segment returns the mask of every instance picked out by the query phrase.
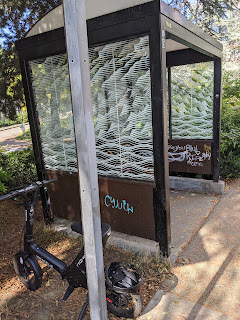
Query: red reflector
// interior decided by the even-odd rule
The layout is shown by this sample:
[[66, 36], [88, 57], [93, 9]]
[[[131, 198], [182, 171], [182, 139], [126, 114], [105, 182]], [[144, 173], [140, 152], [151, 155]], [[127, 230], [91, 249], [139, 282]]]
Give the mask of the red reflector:
[[141, 286], [139, 292], [143, 291], [142, 290], [142, 287]]
[[113, 301], [111, 299], [107, 298], [105, 299], [112, 304]]

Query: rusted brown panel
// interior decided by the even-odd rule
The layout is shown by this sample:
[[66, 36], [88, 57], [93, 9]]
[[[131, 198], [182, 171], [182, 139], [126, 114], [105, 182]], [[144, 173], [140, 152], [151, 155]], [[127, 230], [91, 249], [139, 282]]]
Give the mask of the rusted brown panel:
[[[154, 240], [155, 238], [155, 227], [153, 207], [153, 192], [154, 184], [145, 182], [123, 180], [123, 179], [99, 177], [100, 204], [102, 221], [107, 222], [111, 225], [112, 230], [132, 235]], [[47, 178], [57, 178], [57, 181], [49, 187], [49, 192], [51, 200], [51, 208], [54, 216], [67, 219], [71, 221], [80, 221], [80, 206], [78, 182], [77, 174], [67, 172], [55, 171], [46, 171]], [[114, 201], [115, 199], [115, 207], [118, 203], [118, 208], [113, 208]]]
[[99, 177], [100, 200], [102, 220], [109, 223], [113, 230], [128, 234], [150, 239], [155, 240], [155, 227], [153, 207], [153, 183], [141, 182], [118, 179]]
[[67, 219], [71, 221], [80, 221], [81, 219], [80, 201], [79, 196], [79, 192], [78, 179], [77, 174], [70, 174], [69, 172], [59, 171], [46, 171], [47, 178], [51, 179], [52, 178], [57, 178], [57, 181], [50, 185], [48, 188], [51, 201], [51, 209], [54, 216], [61, 218]]
[[170, 139], [169, 142], [168, 148], [169, 170], [176, 172], [183, 172], [205, 174], [211, 174], [212, 151], [212, 146], [213, 140], [198, 140], [176, 139]]

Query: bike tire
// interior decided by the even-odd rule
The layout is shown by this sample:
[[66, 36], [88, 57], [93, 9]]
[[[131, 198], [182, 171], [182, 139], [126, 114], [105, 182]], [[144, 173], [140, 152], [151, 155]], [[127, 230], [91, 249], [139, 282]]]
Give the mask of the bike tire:
[[[142, 300], [140, 295], [134, 294], [128, 294], [124, 295], [119, 293], [118, 296], [113, 299], [107, 298], [107, 307], [109, 312], [117, 316], [118, 317], [122, 317], [126, 318], [135, 319], [141, 313], [142, 309]], [[119, 299], [121, 301], [122, 299], [122, 303], [118, 303]], [[126, 303], [123, 303], [125, 299]]]
[[42, 271], [35, 257], [33, 256], [27, 256], [25, 252], [23, 251], [19, 251], [14, 257], [13, 262], [14, 268], [16, 273], [20, 280], [29, 290], [34, 291], [41, 287], [42, 281]]

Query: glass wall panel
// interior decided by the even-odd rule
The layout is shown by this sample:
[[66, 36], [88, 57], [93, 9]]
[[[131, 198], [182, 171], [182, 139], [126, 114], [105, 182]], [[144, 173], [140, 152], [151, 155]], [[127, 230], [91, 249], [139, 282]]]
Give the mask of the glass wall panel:
[[36, 107], [40, 124], [40, 133], [42, 145], [42, 151], [46, 169], [70, 171], [77, 171], [77, 162], [75, 144], [75, 140], [73, 124], [71, 100], [68, 73], [67, 58], [66, 54], [58, 55], [36, 60], [30, 62], [30, 66], [32, 73], [32, 83], [35, 96]]
[[92, 95], [95, 131], [98, 165], [98, 172], [102, 175], [123, 177], [136, 179], [149, 180], [153, 179], [152, 115], [151, 104], [149, 42], [148, 35], [134, 40], [127, 40], [113, 43], [98, 47], [91, 48], [89, 54], [90, 60]]
[[213, 135], [213, 80], [214, 75], [213, 66], [213, 62], [208, 62], [206, 63], [201, 63], [176, 67], [172, 67], [172, 86], [171, 84], [172, 92], [172, 139], [178, 139], [184, 138], [187, 139], [212, 139]]
[[[113, 176], [145, 180], [153, 180], [153, 157], [150, 70], [149, 45], [148, 35], [137, 39], [117, 42], [89, 49], [94, 122], [95, 130], [98, 174], [106, 176]], [[70, 171], [77, 171], [77, 165], [70, 93], [67, 60], [65, 53], [43, 59], [31, 61], [30, 66], [32, 73], [32, 82], [40, 125], [40, 131], [44, 160], [46, 169]]]

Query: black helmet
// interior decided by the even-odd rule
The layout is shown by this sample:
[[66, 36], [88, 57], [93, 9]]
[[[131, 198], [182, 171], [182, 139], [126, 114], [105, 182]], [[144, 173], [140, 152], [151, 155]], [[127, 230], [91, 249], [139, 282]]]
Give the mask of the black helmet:
[[142, 275], [140, 270], [139, 270], [134, 266], [129, 264], [123, 265], [122, 263], [116, 262], [112, 262], [106, 269], [105, 274], [107, 287], [120, 292], [139, 292], [140, 287], [142, 280]]

